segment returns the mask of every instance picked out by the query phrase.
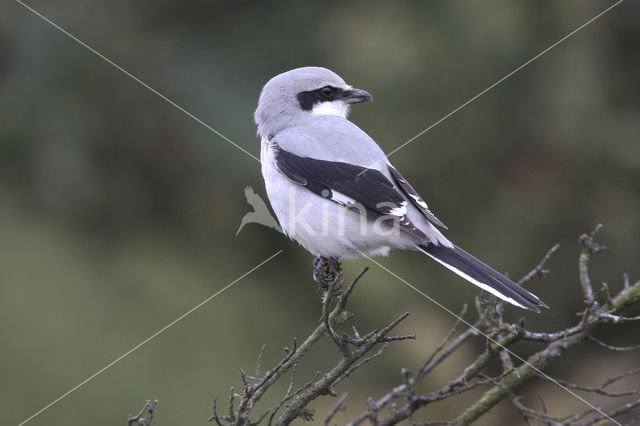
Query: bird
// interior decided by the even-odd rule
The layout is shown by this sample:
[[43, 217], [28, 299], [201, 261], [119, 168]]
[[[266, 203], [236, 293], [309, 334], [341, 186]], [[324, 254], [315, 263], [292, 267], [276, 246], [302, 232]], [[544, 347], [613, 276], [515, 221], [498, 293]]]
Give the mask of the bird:
[[271, 215], [267, 206], [260, 196], [254, 191], [252, 187], [248, 186], [245, 189], [245, 196], [248, 204], [253, 207], [253, 211], [246, 213], [241, 220], [241, 223], [236, 232], [236, 237], [247, 223], [257, 223], [274, 229], [279, 232], [283, 232], [276, 220]]
[[392, 248], [421, 252], [471, 283], [513, 305], [535, 312], [546, 306], [538, 297], [449, 241], [441, 231], [448, 228], [432, 212], [422, 197], [389, 161], [382, 149], [370, 136], [347, 118], [352, 105], [374, 100], [371, 94], [348, 84], [337, 74], [327, 68], [309, 66], [290, 70], [274, 76], [263, 86], [254, 115], [261, 146], [260, 161], [268, 199], [284, 233], [314, 255], [314, 279], [320, 283], [328, 277], [342, 277], [340, 262], [346, 259], [374, 256], [386, 256]]

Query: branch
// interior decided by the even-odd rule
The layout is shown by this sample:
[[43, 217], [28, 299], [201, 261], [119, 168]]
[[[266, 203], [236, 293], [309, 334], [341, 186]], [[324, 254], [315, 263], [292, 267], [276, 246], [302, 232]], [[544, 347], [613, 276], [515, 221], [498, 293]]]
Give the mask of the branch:
[[[374, 331], [360, 340], [352, 354], [343, 352], [343, 356], [339, 363], [312, 386], [295, 397], [287, 409], [278, 420], [278, 424], [288, 424], [296, 418], [301, 410], [312, 400], [321, 395], [334, 393], [333, 388], [334, 384], [345, 374], [349, 371], [350, 367], [355, 364], [357, 360], [363, 357], [372, 348], [382, 342], [388, 333], [410, 314], [405, 313], [378, 332]], [[412, 336], [406, 338], [412, 338]]]
[[[268, 424], [286, 425], [297, 418], [308, 420], [313, 419], [314, 411], [305, 407], [320, 395], [335, 395], [334, 387], [352, 374], [358, 369], [381, 355], [386, 347], [392, 342], [414, 339], [416, 335], [392, 336], [388, 334], [410, 314], [405, 313], [381, 329], [372, 331], [361, 337], [355, 328], [352, 336], [345, 333], [340, 336], [333, 327], [349, 319], [353, 316], [345, 310], [357, 283], [370, 268], [366, 267], [342, 293], [339, 288], [341, 283], [336, 279], [322, 283], [320, 287], [323, 291], [322, 300], [322, 322], [304, 341], [299, 347], [294, 339], [291, 349], [285, 347], [285, 356], [270, 370], [260, 377], [262, 366], [263, 346], [258, 357], [255, 377], [252, 385], [244, 370], [239, 370], [243, 386], [243, 395], [236, 395], [232, 389], [229, 399], [229, 415], [222, 415], [218, 413], [216, 396], [213, 407], [213, 414], [209, 420], [214, 421], [219, 425], [251, 425], [260, 423], [270, 413]], [[337, 365], [324, 374], [319, 373], [302, 386], [295, 389], [295, 370], [302, 358], [316, 343], [323, 335], [328, 335], [342, 356]], [[254, 406], [271, 387], [290, 370], [292, 370], [289, 386], [283, 398], [273, 407], [253, 421], [250, 415]], [[327, 417], [330, 420], [342, 406], [339, 400], [334, 413]], [[372, 355], [367, 355], [376, 345], [380, 349]], [[240, 398], [240, 404], [234, 409], [235, 398]], [[284, 412], [276, 419], [276, 414], [284, 406]]]
[[[140, 412], [136, 415], [128, 415], [128, 426], [132, 426], [136, 424], [142, 426], [147, 426], [151, 424], [154, 415], [158, 400], [147, 400], [144, 406]], [[148, 417], [143, 417], [144, 413], [148, 413]]]
[[606, 380], [603, 384], [598, 387], [591, 387], [579, 385], [560, 379], [555, 379], [557, 382], [566, 387], [569, 387], [578, 390], [589, 392], [606, 396], [611, 397], [615, 397], [628, 396], [637, 393], [637, 390], [633, 389], [628, 391], [616, 392], [609, 392], [605, 390], [606, 387], [622, 379], [636, 374], [640, 372], [640, 369], [634, 369], [636, 370], [631, 370], [613, 378]]
[[[352, 426], [369, 423], [379, 426], [391, 426], [407, 420], [414, 425], [412, 418], [416, 412], [435, 402], [457, 397], [474, 389], [481, 389], [482, 393], [474, 403], [463, 407], [455, 418], [450, 420], [433, 420], [424, 424], [468, 425], [478, 419], [502, 400], [510, 400], [526, 422], [538, 422], [543, 424], [590, 425], [632, 412], [640, 406], [640, 400], [629, 402], [607, 412], [594, 406], [583, 412], [563, 417], [550, 415], [550, 408], [540, 394], [542, 412], [526, 407], [516, 392], [523, 386], [539, 377], [575, 392], [586, 392], [608, 398], [621, 398], [636, 394], [636, 389], [611, 392], [608, 387], [626, 378], [640, 374], [640, 369], [628, 371], [606, 380], [598, 386], [588, 386], [550, 377], [544, 371], [570, 348], [591, 340], [610, 352], [640, 349], [640, 345], [620, 346], [608, 345], [593, 336], [594, 330], [603, 325], [611, 326], [640, 320], [640, 317], [625, 315], [625, 310], [640, 305], [640, 281], [631, 284], [625, 273], [621, 290], [616, 293], [604, 283], [601, 291], [594, 293], [589, 273], [589, 263], [593, 255], [604, 249], [594, 239], [602, 226], [598, 225], [592, 233], [580, 236], [579, 279], [585, 305], [575, 324], [558, 331], [533, 331], [526, 328], [523, 319], [511, 323], [503, 318], [504, 304], [495, 297], [483, 296], [476, 298], [477, 319], [468, 321], [463, 318], [468, 314], [465, 305], [452, 328], [443, 339], [419, 365], [414, 373], [408, 368], [401, 368], [401, 381], [381, 396], [369, 399], [365, 410], [348, 424]], [[283, 358], [270, 370], [262, 372], [263, 345], [258, 356], [255, 377], [250, 377], [241, 369], [242, 393], [236, 394], [231, 387], [227, 415], [219, 414], [215, 397], [212, 420], [220, 426], [270, 424], [287, 425], [297, 419], [312, 421], [316, 412], [309, 405], [322, 395], [337, 397], [336, 386], [344, 383], [364, 366], [382, 356], [389, 344], [415, 338], [414, 335], [392, 336], [391, 331], [410, 314], [405, 313], [380, 329], [361, 334], [353, 323], [349, 334], [336, 327], [354, 317], [346, 308], [357, 284], [368, 268], [364, 269], [345, 290], [341, 289], [339, 266], [337, 273], [320, 276], [321, 302], [321, 322], [299, 346], [294, 338], [291, 348], [286, 348]], [[485, 347], [459, 374], [429, 392], [421, 393], [419, 384], [475, 335], [484, 337]], [[338, 360], [326, 372], [319, 371], [300, 386], [296, 382], [297, 367], [323, 336], [328, 336], [339, 354]], [[257, 416], [251, 414], [254, 407], [276, 382], [288, 379], [287, 390], [275, 405]], [[555, 244], [536, 266], [521, 279], [521, 284], [536, 276], [545, 276], [550, 272], [543, 268], [559, 247]], [[521, 341], [537, 342], [537, 349], [525, 359], [510, 351], [511, 345]], [[343, 393], [325, 417], [324, 424], [329, 425], [342, 409], [346, 409], [347, 393]], [[497, 362], [502, 368], [497, 375], [493, 369]]]
[[[626, 276], [623, 290], [613, 298], [604, 296], [607, 300], [600, 306], [593, 293], [589, 276], [588, 265], [591, 256], [604, 248], [594, 240], [600, 225], [590, 235], [579, 238], [582, 248], [579, 261], [580, 280], [587, 306], [579, 323], [564, 330], [550, 333], [533, 332], [525, 329], [523, 321], [516, 324], [506, 323], [502, 317], [502, 304], [493, 298], [483, 298], [478, 301], [479, 321], [458, 337], [467, 338], [471, 330], [481, 325], [486, 326], [487, 345], [485, 352], [466, 368], [463, 374], [436, 391], [421, 396], [414, 393], [416, 378], [404, 373], [403, 384], [395, 387], [388, 393], [376, 401], [370, 401], [366, 412], [356, 418], [350, 425], [356, 425], [368, 420], [377, 425], [392, 425], [409, 418], [419, 409], [439, 399], [451, 398], [473, 387], [488, 383], [492, 385], [476, 402], [463, 410], [458, 417], [445, 423], [457, 425], [466, 425], [476, 420], [498, 403], [508, 397], [518, 402], [515, 390], [536, 377], [542, 377], [559, 385], [559, 381], [542, 372], [551, 363], [563, 355], [568, 348], [592, 338], [591, 332], [600, 324], [619, 323], [635, 320], [635, 317], [625, 317], [620, 314], [622, 310], [637, 303], [640, 298], [640, 282], [630, 286]], [[518, 340], [533, 340], [546, 345], [525, 360], [516, 356], [522, 363], [514, 368], [513, 361], [505, 348]], [[497, 356], [503, 360], [503, 372], [498, 378], [471, 381], [485, 376], [481, 370]], [[591, 391], [607, 397], [631, 396], [635, 391], [628, 391], [615, 393], [604, 390], [608, 382], [597, 388], [575, 385], [574, 388], [584, 391]], [[535, 275], [542, 273], [544, 264], [557, 249], [557, 245], [550, 249], [540, 263], [520, 281], [525, 282]], [[377, 418], [382, 409], [401, 398], [408, 401], [404, 406], [394, 408], [389, 416], [383, 419]], [[431, 369], [433, 354], [422, 367], [417, 378], [422, 379]], [[560, 418], [543, 413], [536, 418], [548, 422], [554, 422]], [[535, 411], [529, 410], [526, 415], [532, 416]], [[633, 374], [628, 372], [620, 376], [620, 378]], [[442, 343], [435, 352], [442, 350]], [[604, 419], [607, 414], [600, 411]]]
[[346, 406], [343, 405], [348, 395], [349, 394], [345, 392], [340, 398], [334, 406], [334, 407], [331, 411], [326, 418], [323, 425], [327, 426], [330, 424], [331, 420], [335, 415], [338, 411], [346, 409]]
[[544, 269], [544, 265], [547, 263], [550, 258], [559, 248], [561, 244], [556, 244], [552, 247], [551, 247], [539, 263], [529, 272], [518, 281], [517, 284], [521, 285], [528, 281], [532, 278], [537, 275], [543, 277], [547, 276], [549, 274], [549, 270]]
[[594, 301], [593, 288], [592, 290], [591, 282], [588, 271], [588, 262], [591, 256], [605, 249], [606, 248], [595, 242], [595, 235], [599, 232], [602, 227], [602, 224], [598, 224], [594, 230], [588, 235], [583, 233], [579, 238], [579, 243], [582, 249], [579, 259], [579, 270], [580, 280], [585, 298], [585, 303], [590, 306]]

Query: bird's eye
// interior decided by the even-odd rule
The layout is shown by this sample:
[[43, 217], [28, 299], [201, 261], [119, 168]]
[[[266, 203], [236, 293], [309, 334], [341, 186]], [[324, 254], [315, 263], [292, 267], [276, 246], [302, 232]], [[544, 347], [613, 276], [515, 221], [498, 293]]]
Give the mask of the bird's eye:
[[319, 94], [324, 98], [327, 99], [331, 98], [334, 94], [335, 93], [335, 89], [333, 87], [329, 86], [325, 86], [319, 90]]

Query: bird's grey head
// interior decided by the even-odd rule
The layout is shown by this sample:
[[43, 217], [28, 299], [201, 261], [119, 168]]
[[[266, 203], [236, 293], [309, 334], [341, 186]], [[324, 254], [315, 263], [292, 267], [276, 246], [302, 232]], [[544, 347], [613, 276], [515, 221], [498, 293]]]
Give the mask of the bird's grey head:
[[258, 106], [254, 114], [255, 121], [258, 127], [258, 135], [264, 138], [270, 138], [279, 132], [304, 120], [311, 114], [340, 116], [344, 118], [348, 115], [350, 104], [371, 100], [372, 96], [366, 91], [354, 88], [349, 85], [339, 76], [326, 68], [316, 67], [304, 67], [291, 70], [274, 77], [265, 84], [259, 99]]

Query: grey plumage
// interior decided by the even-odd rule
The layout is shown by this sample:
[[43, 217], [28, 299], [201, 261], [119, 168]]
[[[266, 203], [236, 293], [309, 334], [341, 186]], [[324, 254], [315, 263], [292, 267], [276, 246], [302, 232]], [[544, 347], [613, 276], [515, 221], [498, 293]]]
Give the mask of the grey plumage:
[[262, 146], [261, 151], [262, 170], [269, 200], [284, 232], [316, 256], [339, 259], [358, 257], [362, 255], [386, 255], [391, 248], [422, 251], [472, 283], [517, 306], [536, 311], [544, 304], [534, 295], [519, 287], [510, 280], [455, 246], [435, 226], [445, 227], [433, 214], [414, 189], [388, 161], [380, 147], [363, 131], [347, 119], [350, 105], [370, 99], [372, 95], [352, 87], [332, 71], [318, 67], [306, 67], [292, 70], [272, 78], [263, 88], [255, 115]]

